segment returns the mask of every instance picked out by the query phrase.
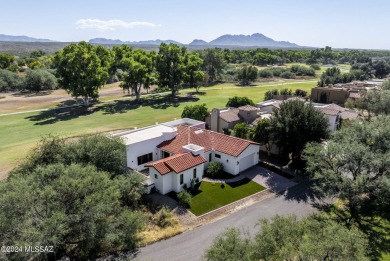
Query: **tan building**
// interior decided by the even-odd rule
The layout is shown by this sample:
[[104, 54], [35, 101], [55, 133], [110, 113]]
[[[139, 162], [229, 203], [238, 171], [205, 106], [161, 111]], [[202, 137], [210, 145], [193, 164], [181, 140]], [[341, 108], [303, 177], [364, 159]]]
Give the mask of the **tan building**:
[[325, 87], [316, 87], [312, 88], [311, 93], [311, 98], [310, 96], [311, 101], [315, 102], [324, 103], [332, 103], [339, 104], [343, 105], [348, 98], [356, 99], [360, 97], [360, 91], [366, 91], [377, 90], [383, 82], [379, 80], [372, 80], [370, 81], [364, 81], [366, 82], [359, 81], [355, 81], [348, 83], [329, 85]]
[[246, 106], [242, 106], [238, 108], [227, 108], [219, 109], [215, 108], [212, 110], [210, 115], [206, 117], [206, 123], [210, 130], [222, 133], [225, 131], [223, 130], [233, 129], [236, 124], [239, 123], [244, 122], [248, 124], [252, 123], [259, 117], [258, 113], [260, 109], [253, 106], [247, 105]]

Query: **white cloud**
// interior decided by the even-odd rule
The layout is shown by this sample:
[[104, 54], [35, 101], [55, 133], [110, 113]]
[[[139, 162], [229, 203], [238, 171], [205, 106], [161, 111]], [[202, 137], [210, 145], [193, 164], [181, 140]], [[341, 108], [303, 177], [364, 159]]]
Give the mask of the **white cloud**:
[[152, 23], [146, 22], [127, 22], [120, 20], [107, 20], [105, 21], [97, 19], [81, 19], [76, 22], [77, 27], [83, 29], [93, 29], [101, 31], [105, 31], [110, 30], [112, 31], [117, 29], [118, 28], [126, 28], [145, 27], [159, 27], [162, 25], [157, 25]]

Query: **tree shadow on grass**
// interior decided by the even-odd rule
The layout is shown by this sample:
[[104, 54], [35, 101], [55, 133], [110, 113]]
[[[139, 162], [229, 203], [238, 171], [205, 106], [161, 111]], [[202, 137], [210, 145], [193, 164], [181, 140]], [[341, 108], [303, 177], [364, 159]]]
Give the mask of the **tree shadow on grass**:
[[13, 93], [12, 96], [19, 97], [34, 97], [45, 96], [49, 95], [54, 91], [52, 90], [46, 90], [44, 91], [34, 92], [24, 91]]
[[99, 107], [95, 107], [91, 106], [91, 107], [78, 106], [76, 107], [66, 108], [49, 110], [45, 111], [42, 111], [35, 115], [29, 116], [25, 118], [31, 121], [37, 122], [33, 125], [44, 125], [51, 124], [62, 121], [66, 121], [74, 119], [83, 116], [87, 116], [99, 110]]
[[83, 99], [79, 98], [74, 98], [76, 99], [71, 99], [60, 102], [55, 106], [58, 107], [62, 107], [71, 106], [82, 105], [83, 103]]
[[149, 106], [154, 109], [166, 109], [170, 107], [176, 107], [180, 106], [181, 103], [190, 102], [195, 102], [199, 100], [199, 98], [198, 97], [190, 96], [182, 97], [184, 96], [179, 96], [173, 97], [169, 96], [165, 96], [156, 100], [152, 100], [147, 102], [144, 102], [143, 106]]
[[129, 100], [116, 100], [113, 102], [109, 103], [99, 106], [99, 108], [102, 112], [103, 110], [103, 114], [108, 114], [125, 113], [130, 110], [136, 109], [140, 107], [140, 103], [135, 101]]

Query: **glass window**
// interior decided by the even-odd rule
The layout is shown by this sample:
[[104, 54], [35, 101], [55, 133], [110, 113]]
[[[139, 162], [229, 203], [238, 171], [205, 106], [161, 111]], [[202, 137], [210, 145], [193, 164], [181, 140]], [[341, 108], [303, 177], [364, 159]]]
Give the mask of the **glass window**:
[[193, 179], [197, 179], [196, 178], [197, 169], [195, 167], [193, 170]]
[[209, 157], [209, 161], [210, 163], [212, 159], [212, 155], [210, 151]]
[[158, 175], [156, 173], [155, 175], [155, 179], [158, 179]]
[[183, 174], [180, 174], [180, 185], [182, 185], [184, 181], [183, 180]]
[[217, 158], [221, 158], [221, 155], [219, 154], [215, 154], [216, 159]]
[[170, 153], [169, 153], [165, 151], [161, 151], [161, 158], [165, 158], [170, 157]]
[[153, 153], [148, 153], [150, 154], [147, 154], [140, 156], [137, 158], [138, 162], [138, 165], [140, 165], [153, 161]]

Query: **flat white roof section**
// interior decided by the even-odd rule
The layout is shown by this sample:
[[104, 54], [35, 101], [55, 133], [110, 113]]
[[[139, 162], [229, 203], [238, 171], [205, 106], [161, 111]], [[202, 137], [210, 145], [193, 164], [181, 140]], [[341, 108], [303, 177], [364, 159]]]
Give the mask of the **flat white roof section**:
[[113, 136], [118, 136], [122, 138], [126, 146], [127, 145], [128, 145], [155, 138], [160, 137], [167, 133], [174, 133], [178, 130], [174, 127], [167, 126], [160, 124], [158, 125], [157, 125], [131, 131], [120, 133]]
[[182, 125], [192, 126], [204, 124], [204, 122], [188, 118], [181, 118], [183, 119], [179, 119], [163, 123], [160, 124], [167, 126], [176, 127]]

